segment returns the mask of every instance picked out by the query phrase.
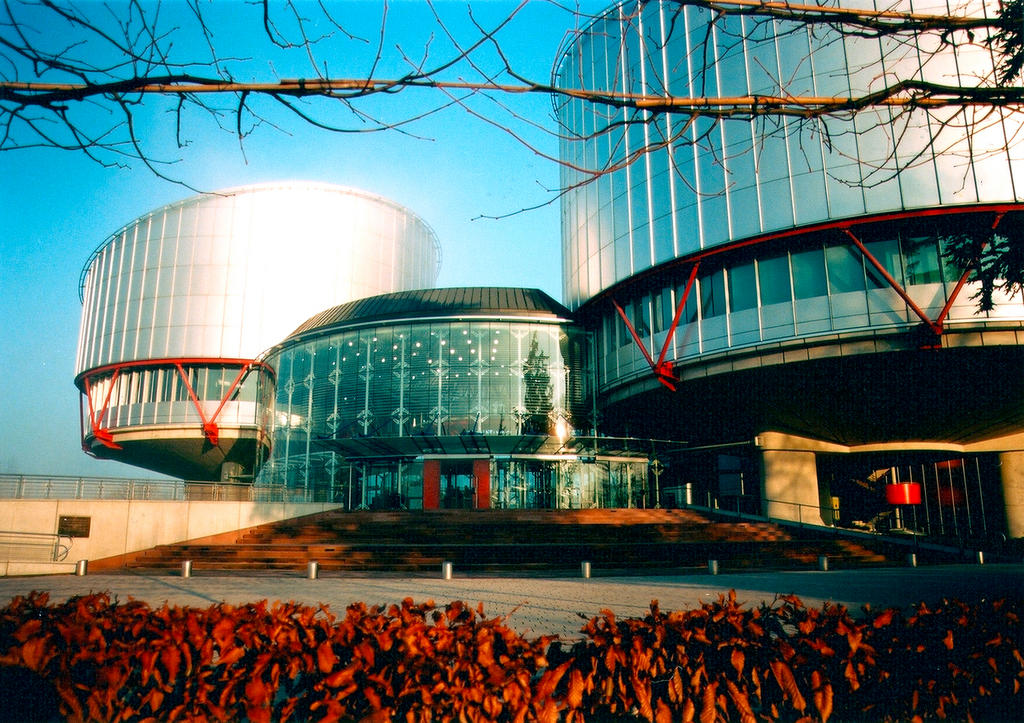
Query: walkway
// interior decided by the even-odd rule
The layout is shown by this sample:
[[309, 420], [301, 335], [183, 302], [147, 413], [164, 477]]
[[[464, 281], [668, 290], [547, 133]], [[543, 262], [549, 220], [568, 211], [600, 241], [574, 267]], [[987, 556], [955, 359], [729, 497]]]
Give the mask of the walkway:
[[438, 605], [458, 599], [474, 605], [481, 601], [488, 616], [511, 614], [508, 624], [527, 635], [556, 634], [569, 638], [578, 636], [581, 614], [590, 617], [607, 607], [619, 617], [644, 615], [651, 600], [658, 599], [663, 610], [690, 608], [735, 588], [739, 600], [751, 605], [771, 601], [777, 593], [795, 593], [808, 605], [819, 606], [826, 601], [842, 604], [856, 612], [867, 603], [873, 607], [906, 606], [922, 601], [932, 604], [948, 597], [963, 600], [1024, 595], [1024, 565], [957, 565], [949, 566], [818, 571], [745, 573], [580, 578], [459, 576], [447, 581], [435, 576], [342, 575], [327, 574], [313, 581], [298, 573], [230, 575], [197, 573], [187, 579], [177, 575], [129, 573], [0, 578], [0, 605], [6, 605], [12, 597], [36, 590], [49, 592], [54, 603], [75, 595], [104, 591], [123, 600], [134, 598], [156, 606], [165, 603], [203, 607], [216, 603], [241, 604], [263, 600], [291, 600], [308, 604], [325, 603], [340, 617], [349, 603], [390, 604], [409, 596], [417, 602], [433, 599]]

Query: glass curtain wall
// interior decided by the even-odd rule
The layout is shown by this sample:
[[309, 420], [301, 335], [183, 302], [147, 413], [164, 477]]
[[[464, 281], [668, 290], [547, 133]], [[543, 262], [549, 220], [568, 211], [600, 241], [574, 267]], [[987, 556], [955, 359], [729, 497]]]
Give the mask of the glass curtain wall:
[[[588, 104], [577, 98], [558, 98], [555, 110], [564, 129], [560, 142], [564, 264], [564, 300], [573, 310], [615, 283], [671, 259], [752, 236], [835, 219], [943, 205], [1015, 201], [1013, 139], [1022, 121], [1002, 110], [984, 122], [971, 111], [952, 122], [958, 110], [914, 110], [858, 118], [855, 128], [848, 119], [805, 120], [792, 118], [716, 123], [714, 119]], [[992, 77], [992, 55], [966, 44], [933, 50], [935, 38], [922, 38], [926, 53], [796, 23], [716, 14], [713, 10], [668, 1], [638, 2], [618, 2], [568, 39], [554, 76], [559, 87], [676, 97], [799, 96], [851, 96], [874, 90], [893, 77], [947, 84], [977, 85]], [[913, 9], [907, 0], [878, 9]], [[851, 307], [851, 319], [863, 314]]]
[[199, 358], [251, 359], [279, 341], [310, 315], [347, 300], [394, 291], [434, 286], [441, 258], [438, 242], [431, 228], [409, 211], [385, 199], [344, 187], [300, 183], [237, 188], [172, 204], [137, 219], [110, 238], [93, 253], [83, 271], [80, 290], [83, 306], [76, 371], [132, 360]]
[[519, 459], [500, 459], [492, 462], [491, 479], [491, 507], [498, 509], [523, 509], [538, 508], [571, 509], [644, 507], [654, 506], [648, 482], [647, 460], [598, 460], [591, 462], [576, 460], [543, 460], [523, 458]]
[[[256, 399], [259, 383], [256, 377], [267, 373], [260, 369], [251, 370], [232, 391], [232, 387], [242, 368], [237, 366], [210, 366], [190, 364], [183, 366], [185, 377], [176, 367], [154, 366], [142, 368], [129, 368], [101, 375], [96, 379], [90, 379], [88, 405], [97, 417], [96, 422], [104, 427], [116, 427], [187, 423], [198, 423], [202, 420], [189, 391], [190, 386], [203, 408], [204, 414], [211, 415], [224, 403], [217, 420], [220, 424], [253, 426], [256, 422]], [[267, 385], [269, 378], [265, 378], [263, 384]]]
[[[918, 326], [922, 321], [854, 245], [821, 238], [809, 238], [787, 250], [757, 247], [756, 256], [723, 262], [709, 259], [702, 263], [670, 348], [669, 359], [687, 359], [722, 350], [744, 347], [782, 339], [854, 330]], [[941, 252], [942, 229], [917, 224], [903, 228], [892, 226], [856, 231], [868, 250], [926, 313], [935, 319], [960, 279], [961, 271], [947, 263]], [[684, 265], [648, 284], [642, 294], [616, 296], [616, 300], [630, 313], [632, 323], [655, 357], [665, 340], [678, 302], [682, 300], [691, 266]], [[649, 366], [611, 304], [596, 329], [601, 384], [649, 371]], [[1004, 297], [988, 314], [979, 314], [972, 298], [974, 291], [971, 284], [962, 290], [948, 316], [947, 326], [970, 321], [1024, 318], [1024, 300]]]
[[267, 360], [278, 371], [274, 407], [263, 427], [272, 440], [272, 451], [260, 478], [291, 486], [327, 485], [332, 488], [347, 484], [349, 471], [335, 452], [325, 451], [322, 440], [350, 438], [389, 438], [414, 436], [497, 435], [566, 435], [586, 423], [585, 395], [590, 392], [582, 361], [587, 341], [585, 334], [556, 324], [445, 320], [431, 323], [398, 324], [341, 331], [287, 346]]

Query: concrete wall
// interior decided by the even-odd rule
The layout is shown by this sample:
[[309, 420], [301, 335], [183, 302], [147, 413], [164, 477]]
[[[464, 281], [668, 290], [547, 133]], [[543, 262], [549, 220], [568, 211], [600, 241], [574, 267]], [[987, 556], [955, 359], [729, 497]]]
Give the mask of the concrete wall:
[[1024, 452], [1005, 452], [999, 455], [1001, 470], [1001, 477], [1007, 528], [1007, 536], [1011, 538], [1024, 538]]
[[762, 498], [764, 502], [764, 514], [770, 518], [819, 525], [824, 524], [821, 512], [815, 453], [806, 451], [776, 450], [762, 450]]
[[4, 500], [0, 507], [0, 532], [56, 533], [60, 516], [91, 517], [89, 538], [72, 538], [69, 553], [63, 563], [41, 562], [35, 553], [27, 560], [5, 559], [18, 557], [17, 552], [0, 549], [0, 576], [72, 572], [77, 560], [99, 560], [155, 547], [240, 530], [262, 524], [334, 509], [339, 505], [324, 503], [288, 503], [233, 501], [67, 500]]

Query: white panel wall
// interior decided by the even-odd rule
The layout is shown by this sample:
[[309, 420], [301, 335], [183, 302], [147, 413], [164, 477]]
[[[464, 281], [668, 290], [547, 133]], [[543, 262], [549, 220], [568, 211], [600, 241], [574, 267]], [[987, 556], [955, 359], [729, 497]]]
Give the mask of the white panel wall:
[[84, 278], [83, 309], [76, 373], [116, 362], [168, 358], [253, 358], [286, 336], [310, 316], [324, 309], [365, 296], [434, 286], [441, 254], [433, 230], [411, 212], [387, 200], [350, 189], [314, 183], [247, 187], [193, 198], [158, 210], [135, 221], [111, 237], [91, 259]]

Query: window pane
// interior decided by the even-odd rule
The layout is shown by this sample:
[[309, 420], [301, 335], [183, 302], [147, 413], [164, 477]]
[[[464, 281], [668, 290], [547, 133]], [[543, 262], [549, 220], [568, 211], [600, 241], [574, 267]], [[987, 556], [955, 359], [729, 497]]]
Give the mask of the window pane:
[[671, 287], [668, 286], [661, 290], [662, 303], [661, 301], [662, 311], [662, 325], [666, 330], [671, 324], [675, 313], [675, 309]]
[[937, 283], [942, 281], [937, 244], [934, 238], [928, 237], [903, 238], [903, 245], [906, 262], [907, 285]]
[[791, 298], [788, 257], [783, 255], [769, 258], [758, 261], [758, 278], [762, 305], [789, 302]]
[[827, 296], [825, 268], [823, 252], [820, 248], [800, 252], [792, 254], [791, 259], [793, 275], [793, 285], [796, 298], [809, 298]]
[[853, 246], [833, 246], [825, 250], [830, 292], [834, 294], [841, 293], [865, 291], [865, 282], [861, 254]]
[[[681, 324], [691, 323], [697, 320], [698, 306], [697, 302], [698, 294], [698, 288], [696, 280], [690, 289], [689, 295], [686, 299], [685, 307], [680, 320]], [[686, 281], [683, 281], [676, 289], [675, 304], [678, 305], [686, 291]], [[675, 309], [673, 308], [671, 314], [675, 315]]]
[[[878, 241], [865, 244], [870, 254], [881, 263], [886, 270], [897, 282], [902, 284], [902, 271], [898, 243], [894, 240]], [[869, 286], [873, 288], [886, 288], [890, 285], [869, 260], [865, 265]]]
[[662, 292], [654, 292], [651, 297], [652, 305], [652, 321], [654, 333], [658, 333], [666, 329], [668, 325], [664, 319], [664, 305], [665, 300]]
[[730, 310], [734, 312], [749, 309], [756, 308], [757, 302], [757, 290], [755, 278], [754, 263], [752, 262], [728, 269], [729, 288]]
[[633, 305], [632, 321], [635, 330], [640, 337], [650, 336], [649, 312], [647, 301], [647, 296], [634, 300]]
[[700, 286], [701, 312], [703, 318], [721, 315], [726, 312], [724, 281], [724, 271], [720, 269], [709, 274], [699, 277]]

